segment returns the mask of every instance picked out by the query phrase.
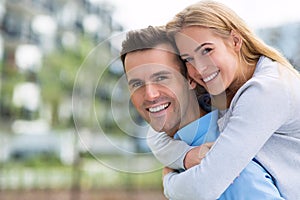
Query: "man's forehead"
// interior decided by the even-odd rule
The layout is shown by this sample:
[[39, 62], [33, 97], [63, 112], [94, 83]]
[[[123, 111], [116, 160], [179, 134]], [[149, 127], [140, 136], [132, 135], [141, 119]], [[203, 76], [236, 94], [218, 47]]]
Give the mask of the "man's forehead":
[[180, 74], [180, 71], [178, 66], [170, 66], [158, 63], [147, 63], [145, 64], [136, 66], [128, 71], [126, 72], [128, 79], [129, 77], [136, 78], [141, 77], [139, 78], [149, 77], [159, 72], [168, 72], [171, 74]]
[[125, 62], [125, 69], [127, 74], [130, 71], [137, 70], [135, 71], [146, 70], [150, 71], [153, 70], [158, 70], [155, 68], [172, 68], [169, 70], [176, 70], [178, 71], [180, 67], [180, 63], [178, 59], [178, 55], [174, 54], [174, 52], [167, 51], [164, 49], [149, 49], [145, 50], [141, 50], [133, 52], [131, 52], [126, 55]]

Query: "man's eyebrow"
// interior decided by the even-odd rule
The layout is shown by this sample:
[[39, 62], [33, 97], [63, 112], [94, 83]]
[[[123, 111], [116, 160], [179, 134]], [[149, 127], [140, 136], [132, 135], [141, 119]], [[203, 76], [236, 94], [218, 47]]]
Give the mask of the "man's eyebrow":
[[168, 75], [172, 73], [169, 71], [163, 70], [165, 71], [160, 71], [155, 73], [150, 76], [150, 78], [152, 78], [162, 75]]
[[[194, 49], [194, 53], [195, 52], [199, 51], [202, 47], [206, 45], [210, 45], [214, 43], [208, 42], [204, 42], [206, 43], [201, 44]], [[184, 57], [189, 56], [189, 54], [181, 54], [180, 57]]]
[[128, 81], [128, 85], [130, 85], [136, 82], [142, 81], [140, 80], [142, 79], [133, 78], [135, 79], [131, 79]]
[[[169, 71], [165, 70], [161, 71], [155, 73], [150, 76], [150, 78], [154, 78], [158, 76], [164, 75], [168, 75], [173, 74]], [[128, 85], [130, 85], [137, 82], [142, 81], [141, 79], [137, 78], [132, 78], [134, 79], [129, 79], [128, 81]]]

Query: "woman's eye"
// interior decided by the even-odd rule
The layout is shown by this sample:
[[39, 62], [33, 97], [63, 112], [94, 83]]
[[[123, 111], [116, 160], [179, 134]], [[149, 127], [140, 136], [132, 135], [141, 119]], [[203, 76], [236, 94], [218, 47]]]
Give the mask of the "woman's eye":
[[184, 59], [183, 58], [184, 63], [189, 63], [193, 61], [193, 58], [189, 57]]
[[202, 51], [202, 55], [205, 55], [212, 51], [212, 48], [206, 48]]

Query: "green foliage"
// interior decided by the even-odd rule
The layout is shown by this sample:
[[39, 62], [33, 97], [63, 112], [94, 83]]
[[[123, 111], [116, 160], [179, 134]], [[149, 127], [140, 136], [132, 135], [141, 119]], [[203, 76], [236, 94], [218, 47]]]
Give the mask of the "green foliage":
[[63, 166], [60, 160], [56, 155], [48, 153], [46, 155], [46, 153], [44, 154], [34, 155], [23, 160], [16, 160], [12, 163], [10, 164], [15, 165], [20, 165], [26, 167], [41, 168], [50, 167], [61, 167]]
[[161, 189], [161, 170], [159, 169], [153, 172], [136, 174], [116, 171], [108, 167], [103, 165], [94, 159], [90, 158], [85, 158], [81, 159], [81, 162], [76, 169], [72, 166], [62, 165], [54, 158], [53, 159], [49, 157], [50, 161], [46, 161], [45, 158], [40, 157], [36, 157], [23, 162], [7, 162], [1, 167], [2, 175], [1, 179], [3, 181], [1, 186], [7, 189], [33, 189], [44, 188], [59, 189], [70, 188], [74, 183], [75, 177], [77, 177], [76, 182], [81, 189], [98, 189], [105, 188], [116, 189], [120, 188], [133, 189]]
[[19, 73], [18, 69], [14, 66], [6, 64], [5, 63], [1, 69], [1, 93], [0, 97], [1, 105], [3, 110], [1, 110], [1, 116], [4, 117], [7, 115], [7, 117], [11, 117], [13, 114], [15, 117], [19, 117], [18, 114], [18, 108], [15, 107], [12, 102], [13, 96], [14, 87], [18, 84], [23, 82], [26, 80], [24, 74]]
[[72, 49], [58, 49], [58, 51], [52, 53], [46, 56], [44, 61], [44, 65], [39, 74], [40, 83], [43, 89], [43, 96], [44, 100], [49, 101], [59, 100], [64, 95], [71, 95], [72, 93], [73, 86], [77, 71], [89, 51], [87, 51], [88, 47], [86, 46], [91, 46], [88, 41], [82, 41], [78, 48]]
[[[76, 74], [81, 64], [93, 46], [92, 42], [87, 38], [81, 38], [76, 48], [69, 49], [62, 48], [47, 55], [44, 60], [44, 64], [38, 75], [42, 93], [42, 98], [44, 102], [50, 106], [51, 110], [52, 126], [56, 127], [63, 123], [59, 121], [58, 112], [59, 106], [61, 102], [64, 98], [71, 98]], [[73, 125], [69, 120], [67, 126]]]

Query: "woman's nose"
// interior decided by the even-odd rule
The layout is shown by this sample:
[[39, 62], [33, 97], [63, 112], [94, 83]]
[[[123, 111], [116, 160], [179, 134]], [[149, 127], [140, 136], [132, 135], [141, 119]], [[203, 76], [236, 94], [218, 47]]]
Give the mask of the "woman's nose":
[[204, 74], [204, 73], [207, 69], [207, 65], [202, 62], [196, 60], [194, 66], [194, 67], [198, 72], [200, 74]]
[[214, 66], [213, 63], [212, 59], [208, 56], [200, 56], [202, 57], [195, 56], [195, 60], [194, 65], [195, 69], [199, 72], [197, 73], [204, 74], [205, 72], [208, 68], [208, 66]]

